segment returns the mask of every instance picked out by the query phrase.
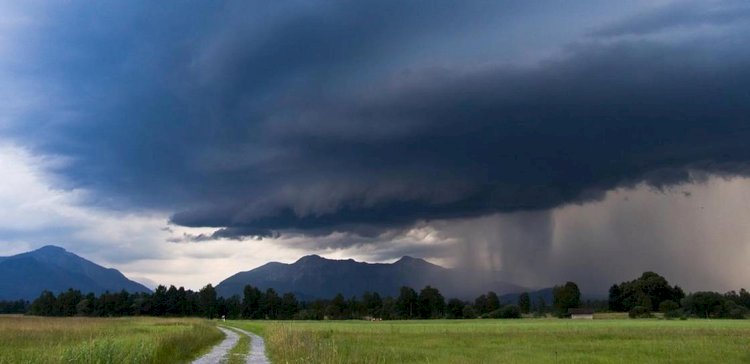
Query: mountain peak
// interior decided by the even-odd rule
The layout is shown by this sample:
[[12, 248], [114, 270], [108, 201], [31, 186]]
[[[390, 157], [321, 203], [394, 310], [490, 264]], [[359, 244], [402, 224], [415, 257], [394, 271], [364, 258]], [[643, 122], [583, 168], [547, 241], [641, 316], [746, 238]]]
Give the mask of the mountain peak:
[[61, 253], [66, 252], [68, 251], [63, 248], [58, 246], [52, 245], [47, 245], [42, 247], [35, 250], [37, 252], [57, 252]]
[[52, 257], [62, 256], [69, 253], [67, 250], [61, 247], [53, 245], [47, 245], [32, 251], [28, 253], [39, 257], [43, 256]]
[[328, 260], [316, 254], [311, 254], [313, 255], [307, 255], [302, 257], [298, 259], [296, 263], [313, 262], [325, 260]]
[[116, 269], [106, 268], [83, 258], [59, 246], [47, 245], [32, 251], [2, 258], [0, 262], [0, 274], [3, 278], [0, 282], [0, 300], [34, 299], [44, 290], [48, 290], [54, 293], [62, 292], [70, 288], [79, 290], [83, 293], [90, 293], [98, 294], [109, 291], [149, 292], [148, 288], [136, 282], [130, 280]]
[[412, 256], [405, 255], [395, 262], [394, 264], [401, 263], [401, 264], [408, 263], [420, 263], [422, 262], [427, 263], [424, 259], [411, 257]]

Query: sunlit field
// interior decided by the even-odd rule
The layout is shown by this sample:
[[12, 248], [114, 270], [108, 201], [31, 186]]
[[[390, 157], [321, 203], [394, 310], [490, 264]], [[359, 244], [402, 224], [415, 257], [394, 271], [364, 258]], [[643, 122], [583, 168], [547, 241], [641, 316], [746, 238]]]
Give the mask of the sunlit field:
[[223, 336], [210, 321], [195, 319], [119, 318], [56, 318], [42, 317], [0, 316], [0, 363], [171, 363], [188, 362], [220, 341]]
[[455, 320], [404, 321], [284, 322], [242, 321], [226, 322], [263, 335], [266, 340], [267, 350], [273, 363], [657, 363], [723, 363], [750, 362], [750, 320], [662, 320], [598, 319], [594, 321], [550, 319], [522, 319], [518, 320]]

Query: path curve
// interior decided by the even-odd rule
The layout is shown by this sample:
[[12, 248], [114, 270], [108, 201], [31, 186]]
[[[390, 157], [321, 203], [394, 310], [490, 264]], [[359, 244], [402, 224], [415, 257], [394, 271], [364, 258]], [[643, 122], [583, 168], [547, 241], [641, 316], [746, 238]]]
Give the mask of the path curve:
[[222, 360], [237, 343], [239, 340], [239, 334], [231, 330], [220, 327], [218, 327], [226, 336], [223, 341], [215, 346], [210, 352], [195, 360], [192, 364], [209, 364], [220, 363]]
[[250, 352], [247, 356], [246, 363], [249, 364], [271, 364], [265, 352], [265, 346], [264, 339], [260, 336], [248, 331], [234, 327], [232, 328], [250, 337], [251, 339], [251, 347]]

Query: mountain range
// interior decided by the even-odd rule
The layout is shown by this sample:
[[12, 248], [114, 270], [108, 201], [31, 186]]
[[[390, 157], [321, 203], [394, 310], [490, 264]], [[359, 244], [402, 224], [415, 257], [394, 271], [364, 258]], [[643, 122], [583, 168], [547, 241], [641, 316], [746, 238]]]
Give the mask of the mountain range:
[[[405, 256], [391, 264], [328, 259], [315, 255], [308, 255], [290, 264], [271, 262], [251, 270], [234, 274], [217, 285], [216, 290], [220, 296], [242, 295], [245, 285], [251, 285], [262, 290], [272, 288], [279, 293], [292, 292], [300, 300], [331, 298], [340, 293], [346, 297], [361, 296], [366, 292], [376, 292], [383, 296], [397, 296], [401, 286], [408, 286], [418, 291], [428, 285], [438, 288], [447, 299], [454, 297], [471, 300], [488, 291], [496, 291], [504, 303], [515, 303], [520, 292], [530, 292], [533, 303], [538, 295], [551, 303], [551, 289], [535, 291], [497, 279], [498, 275], [488, 272], [475, 272], [444, 268], [421, 259]], [[50, 245], [26, 253], [0, 258], [0, 300], [36, 299], [44, 289], [57, 294], [71, 288], [87, 293], [101, 294], [106, 291], [151, 292], [147, 287], [126, 277], [116, 269], [102, 267], [60, 247]]]
[[57, 293], [73, 288], [79, 290], [85, 294], [91, 292], [98, 294], [108, 291], [113, 292], [124, 290], [131, 292], [151, 292], [148, 288], [137, 282], [130, 280], [117, 270], [103, 267], [56, 246], [49, 245], [36, 250], [7, 257], [0, 257], [0, 300], [12, 300], [21, 299], [32, 300], [38, 297], [43, 290], [47, 290]]
[[396, 296], [401, 286], [408, 286], [418, 291], [428, 285], [438, 288], [446, 298], [452, 297], [472, 299], [491, 290], [501, 294], [523, 293], [529, 289], [514, 284], [497, 280], [493, 274], [486, 272], [473, 272], [450, 269], [433, 264], [421, 259], [405, 256], [392, 264], [358, 262], [351, 259], [345, 260], [333, 260], [314, 255], [308, 255], [291, 264], [272, 262], [252, 270], [238, 273], [226, 279], [216, 286], [217, 293], [222, 296], [242, 295], [244, 286], [248, 284], [263, 290], [271, 287], [279, 293], [291, 292], [301, 299], [330, 298], [341, 292], [345, 297], [360, 296], [366, 292], [377, 292], [383, 296]]

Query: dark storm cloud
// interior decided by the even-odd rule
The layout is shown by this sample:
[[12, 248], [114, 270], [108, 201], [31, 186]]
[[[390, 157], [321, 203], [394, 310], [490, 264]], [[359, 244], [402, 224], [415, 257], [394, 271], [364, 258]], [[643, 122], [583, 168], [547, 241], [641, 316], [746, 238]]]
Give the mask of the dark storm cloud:
[[[79, 92], [57, 123], [49, 122], [37, 148], [73, 157], [75, 167], [61, 172], [69, 181], [115, 199], [111, 203], [133, 207], [154, 207], [175, 211], [172, 221], [178, 225], [219, 227], [212, 237], [269, 236], [282, 230], [323, 235], [337, 230], [375, 236], [387, 230], [409, 227], [418, 221], [479, 216], [497, 212], [546, 209], [568, 203], [598, 200], [609, 189], [645, 181], [657, 187], [684, 182], [705, 174], [748, 175], [750, 103], [750, 49], [744, 12], [727, 13], [698, 4], [682, 5], [686, 10], [670, 18], [661, 8], [594, 31], [583, 29], [559, 54], [537, 64], [471, 61], [485, 50], [502, 53], [506, 24], [541, 22], [567, 10], [544, 4], [388, 1], [363, 3], [327, 2], [315, 5], [298, 3], [258, 8], [246, 3], [155, 13], [136, 7], [85, 17], [93, 23], [62, 29], [30, 52], [45, 56], [51, 39], [61, 45], [59, 73], [48, 75], [60, 88]], [[722, 32], [677, 39], [610, 39], [617, 34], [646, 34], [674, 27], [692, 28], [707, 22], [733, 25]], [[510, 32], [512, 44], [533, 40]], [[497, 40], [473, 36], [498, 31]], [[82, 16], [72, 10], [64, 20], [72, 22]], [[119, 27], [133, 29], [128, 35], [113, 34]], [[76, 42], [82, 45], [63, 53], [63, 48]]]
[[270, 230], [262, 230], [254, 228], [244, 228], [231, 227], [219, 229], [210, 234], [190, 234], [184, 233], [181, 238], [172, 237], [167, 240], [170, 242], [176, 243], [191, 242], [202, 242], [219, 240], [224, 239], [242, 241], [248, 239], [260, 239], [264, 237], [278, 237], [278, 233]]

